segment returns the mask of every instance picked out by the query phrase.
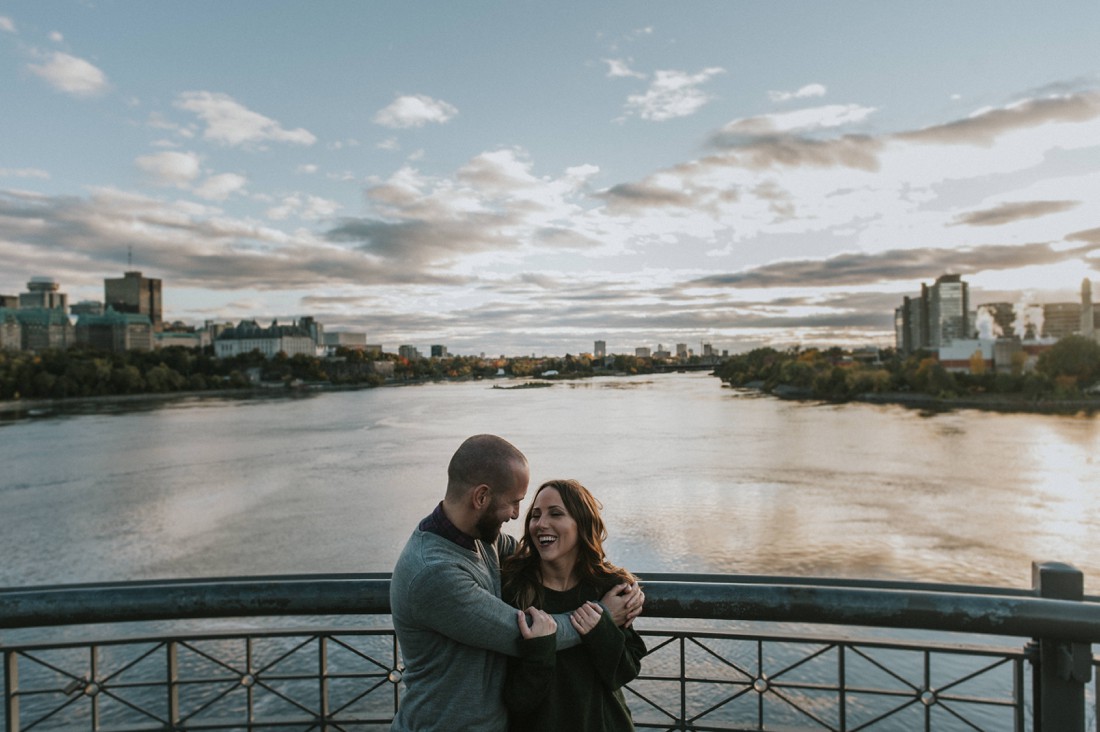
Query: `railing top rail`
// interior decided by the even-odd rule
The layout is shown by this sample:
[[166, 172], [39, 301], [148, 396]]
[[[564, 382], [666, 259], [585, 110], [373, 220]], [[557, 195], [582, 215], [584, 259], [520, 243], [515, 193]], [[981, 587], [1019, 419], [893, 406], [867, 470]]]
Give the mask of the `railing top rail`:
[[[983, 592], [946, 591], [909, 582], [902, 588], [808, 581], [796, 578], [774, 578], [758, 582], [698, 581], [699, 575], [653, 575], [645, 576], [647, 617], [791, 622], [899, 628], [1024, 637], [1048, 637], [1089, 643], [1100, 642], [1100, 604], [1040, 598], [1028, 593], [1006, 595]], [[389, 578], [386, 574], [352, 575], [304, 575], [153, 581], [22, 588], [0, 590], [0, 628], [12, 628], [204, 618], [310, 615], [389, 615]]]

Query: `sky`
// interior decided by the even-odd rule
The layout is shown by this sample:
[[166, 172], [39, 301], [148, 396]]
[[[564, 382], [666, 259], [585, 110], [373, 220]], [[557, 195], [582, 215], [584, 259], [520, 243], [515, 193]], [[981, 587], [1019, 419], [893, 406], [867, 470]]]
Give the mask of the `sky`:
[[445, 345], [452, 354], [558, 355], [590, 352], [598, 339], [614, 354], [678, 344], [739, 352], [756, 347], [893, 345], [893, 309], [944, 273], [963, 274], [972, 304], [1077, 301], [1083, 277], [1100, 280], [1100, 7], [1096, 0], [925, 2], [776, 0], [465, 2], [0, 0], [0, 294], [18, 294], [33, 276], [54, 276], [71, 301], [103, 299], [103, 280], [133, 269], [163, 280], [164, 318], [192, 324], [315, 317], [330, 331], [358, 331], [383, 347]]

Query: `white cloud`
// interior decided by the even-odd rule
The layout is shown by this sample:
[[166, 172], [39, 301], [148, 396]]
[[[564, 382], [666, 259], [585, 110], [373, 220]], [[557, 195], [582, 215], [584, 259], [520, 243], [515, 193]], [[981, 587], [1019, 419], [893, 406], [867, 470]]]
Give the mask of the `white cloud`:
[[607, 76], [610, 78], [631, 78], [646, 79], [646, 74], [632, 70], [629, 66], [628, 61], [621, 59], [602, 59], [609, 65]]
[[725, 72], [721, 67], [710, 67], [696, 74], [691, 74], [673, 70], [660, 70], [656, 72], [650, 87], [645, 94], [628, 96], [627, 108], [642, 118], [654, 121], [660, 121], [692, 115], [704, 106], [712, 97], [697, 88], [715, 76]]
[[877, 109], [853, 104], [846, 105], [826, 105], [787, 112], [733, 120], [720, 130], [719, 135], [764, 136], [778, 134], [787, 134], [840, 127], [865, 121]]
[[296, 172], [302, 174], [313, 174], [319, 171], [319, 167], [315, 164], [303, 164], [296, 167]]
[[780, 91], [769, 91], [768, 95], [771, 100], [777, 102], [783, 102], [795, 99], [800, 99], [825, 96], [827, 90], [824, 85], [817, 83], [813, 83], [802, 87], [794, 92]]
[[106, 75], [98, 68], [89, 62], [62, 52], [53, 52], [42, 64], [28, 64], [28, 68], [58, 90], [74, 96], [83, 97], [93, 96], [103, 92], [109, 87]]
[[208, 177], [194, 191], [195, 195], [208, 200], [224, 201], [233, 193], [242, 192], [248, 181], [244, 176], [232, 173], [225, 173]]
[[58, 43], [63, 43], [64, 39], [63, 35], [57, 31], [53, 31], [48, 34], [48, 38], [53, 42]]
[[189, 152], [185, 153], [172, 151], [168, 151], [150, 155], [138, 157], [135, 161], [136, 166], [148, 175], [156, 185], [184, 187], [200, 175], [200, 162], [198, 156]]
[[16, 33], [16, 28], [14, 23], [9, 17], [5, 16], [0, 16], [0, 30], [5, 31], [11, 33]]
[[196, 114], [206, 123], [203, 138], [231, 146], [248, 145], [264, 142], [285, 142], [304, 145], [313, 145], [318, 138], [304, 128], [289, 130], [284, 128], [276, 121], [245, 107], [227, 94], [196, 91], [180, 93], [175, 103], [176, 107]]
[[373, 121], [380, 125], [397, 129], [415, 127], [420, 127], [428, 123], [445, 123], [458, 114], [458, 110], [453, 106], [441, 100], [436, 100], [424, 95], [399, 96], [389, 105], [376, 114]]
[[400, 149], [400, 145], [396, 137], [391, 137], [377, 143], [376, 148], [389, 151], [396, 151]]
[[284, 220], [294, 216], [311, 221], [331, 217], [342, 208], [342, 205], [334, 201], [313, 195], [296, 193], [282, 199], [281, 204], [267, 210], [266, 215], [273, 220]]
[[31, 178], [41, 179], [45, 180], [50, 178], [49, 173], [41, 169], [29, 168], [21, 168], [17, 169], [7, 168], [0, 168], [0, 177]]

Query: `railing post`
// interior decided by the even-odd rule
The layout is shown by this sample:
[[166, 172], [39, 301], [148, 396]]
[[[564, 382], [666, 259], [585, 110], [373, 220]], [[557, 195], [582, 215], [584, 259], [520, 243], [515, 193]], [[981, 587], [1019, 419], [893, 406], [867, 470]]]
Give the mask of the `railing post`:
[[4, 651], [5, 674], [6, 726], [7, 732], [19, 732], [20, 728], [18, 688], [18, 654], [14, 651]]
[[[1038, 660], [1034, 672], [1038, 676], [1033, 702], [1036, 732], [1085, 732], [1085, 685], [1091, 678], [1091, 649], [1088, 644], [1067, 642], [1054, 638], [1037, 638]], [[1032, 582], [1037, 594], [1043, 598], [1081, 601], [1084, 597], [1082, 572], [1071, 565], [1057, 562], [1032, 562]]]

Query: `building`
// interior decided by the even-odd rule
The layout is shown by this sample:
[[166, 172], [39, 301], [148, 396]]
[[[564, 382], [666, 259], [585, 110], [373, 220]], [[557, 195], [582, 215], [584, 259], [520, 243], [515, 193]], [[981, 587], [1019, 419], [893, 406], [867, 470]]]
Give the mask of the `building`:
[[444, 358], [448, 357], [448, 353], [445, 345], [430, 345], [430, 356], [433, 358]]
[[1079, 327], [1079, 333], [1083, 336], [1095, 339], [1096, 335], [1095, 330], [1095, 314], [1091, 294], [1091, 281], [1086, 277], [1082, 282], [1081, 289], [1081, 307]]
[[334, 351], [338, 348], [343, 348], [352, 350], [365, 351], [367, 344], [367, 337], [365, 333], [343, 332], [326, 332], [323, 336], [323, 345], [329, 349]]
[[152, 323], [149, 317], [143, 314], [118, 312], [109, 306], [101, 315], [85, 314], [79, 317], [75, 330], [76, 342], [100, 351], [115, 353], [130, 351], [151, 351], [154, 347], [154, 335]]
[[102, 315], [105, 311], [103, 303], [98, 301], [84, 300], [70, 306], [70, 314], [74, 316], [89, 315]]
[[19, 307], [19, 298], [15, 295], [0, 295], [0, 309], [15, 309]]
[[28, 291], [19, 295], [19, 309], [26, 309], [30, 308], [67, 311], [68, 306], [67, 295], [59, 291], [60, 285], [56, 279], [44, 276], [34, 276], [27, 284]]
[[899, 353], [906, 355], [928, 348], [929, 338], [928, 295], [928, 286], [922, 284], [922, 294], [918, 297], [904, 297], [902, 305], [895, 310], [895, 346]]
[[928, 291], [929, 347], [937, 349], [955, 340], [966, 339], [971, 335], [968, 323], [969, 309], [969, 300], [968, 285], [956, 274], [945, 274], [938, 278]]
[[675, 347], [676, 358], [680, 360], [686, 360], [688, 357], [688, 351], [687, 344], [683, 343], [678, 343]]
[[635, 357], [640, 358], [650, 358], [651, 354], [651, 349], [648, 347], [635, 347]]
[[1073, 302], [1065, 302], [1063, 303], [1047, 303], [1042, 306], [1043, 315], [1041, 337], [1048, 339], [1060, 339], [1080, 332], [1082, 307], [1081, 303]]
[[104, 279], [105, 295], [105, 305], [119, 313], [134, 313], [148, 316], [156, 333], [163, 329], [162, 314], [162, 281], [158, 279], [146, 278], [138, 271], [125, 272], [122, 278]]
[[596, 340], [594, 343], [594, 358], [598, 359], [602, 359], [607, 356], [606, 346], [606, 342], [602, 340]]
[[[21, 307], [16, 309], [0, 309], [0, 324], [3, 328], [5, 348], [18, 348], [25, 351], [39, 352], [50, 349], [66, 349], [75, 343], [75, 335], [73, 326], [64, 310], [53, 308]], [[16, 333], [18, 333], [18, 346], [14, 346]]]
[[159, 349], [171, 347], [179, 347], [198, 350], [210, 344], [205, 331], [187, 330], [166, 330], [159, 333], [153, 334], [153, 345], [155, 349]]
[[22, 329], [18, 319], [15, 314], [14, 308], [0, 307], [0, 350], [22, 350]]
[[272, 358], [281, 352], [291, 357], [299, 354], [313, 356], [317, 356], [317, 346], [308, 327], [303, 327], [298, 320], [290, 325], [279, 325], [276, 320], [267, 328], [262, 327], [254, 320], [241, 320], [237, 326], [222, 330], [214, 341], [215, 355], [219, 358], [226, 358], [258, 351], [267, 358]]
[[415, 346], [406, 344], [407, 345], [400, 345], [398, 349], [398, 356], [408, 361], [414, 361], [422, 358], [421, 354]]
[[954, 372], [987, 372], [992, 373], [995, 365], [995, 341], [991, 340], [971, 339], [956, 339], [938, 349], [938, 359], [940, 363], [946, 370]]

